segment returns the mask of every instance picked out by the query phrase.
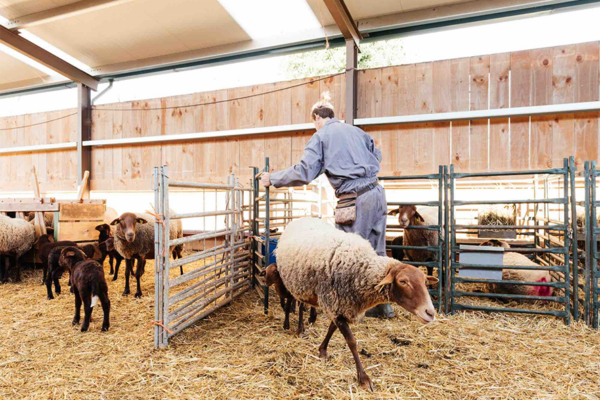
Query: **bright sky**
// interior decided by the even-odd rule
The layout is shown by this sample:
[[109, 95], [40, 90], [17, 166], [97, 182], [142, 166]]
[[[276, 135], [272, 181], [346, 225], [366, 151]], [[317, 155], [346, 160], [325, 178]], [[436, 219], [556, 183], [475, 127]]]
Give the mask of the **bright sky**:
[[[415, 34], [401, 38], [404, 54], [404, 63], [412, 63], [546, 47], [600, 40], [600, 30], [597, 25], [600, 20], [600, 6], [573, 11], [547, 12], [537, 17], [523, 17], [518, 19], [466, 26], [449, 30]], [[100, 104], [160, 97], [288, 80], [284, 70], [285, 56], [269, 58], [146, 77], [115, 82], [113, 89], [96, 104]], [[75, 89], [44, 93], [4, 99], [0, 98], [0, 116], [14, 115], [76, 107]], [[245, 0], [220, 0], [225, 7], [240, 11], [237, 7]], [[253, 37], [269, 34], [260, 30], [252, 33]], [[281, 2], [277, 0], [261, 0], [273, 3], [274, 7]], [[274, 26], [278, 31], [285, 28]], [[300, 8], [297, 12], [306, 12]], [[102, 84], [100, 90], [107, 85]]]

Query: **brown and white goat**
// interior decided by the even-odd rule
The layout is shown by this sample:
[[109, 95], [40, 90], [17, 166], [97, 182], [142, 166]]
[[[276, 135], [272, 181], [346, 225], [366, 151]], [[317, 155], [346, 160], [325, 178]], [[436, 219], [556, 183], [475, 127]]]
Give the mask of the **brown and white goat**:
[[87, 259], [84, 253], [78, 247], [66, 247], [61, 252], [59, 262], [60, 266], [70, 271], [72, 287], [75, 297], [75, 313], [72, 325], [79, 325], [81, 306], [83, 302], [84, 308], [84, 321], [81, 328], [81, 332], [86, 332], [89, 328], [93, 308], [99, 300], [103, 309], [104, 318], [101, 331], [108, 331], [110, 324], [110, 300], [108, 296], [108, 286], [106, 282], [103, 268], [98, 262]]

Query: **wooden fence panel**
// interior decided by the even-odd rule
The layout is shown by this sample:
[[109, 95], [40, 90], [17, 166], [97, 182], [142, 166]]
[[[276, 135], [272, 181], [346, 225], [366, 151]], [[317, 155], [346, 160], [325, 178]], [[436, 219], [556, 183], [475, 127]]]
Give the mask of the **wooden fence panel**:
[[[358, 73], [358, 118], [532, 106], [599, 100], [599, 42], [592, 42], [573, 45], [364, 70]], [[561, 166], [563, 157], [575, 155], [578, 167], [585, 159], [598, 159], [599, 137], [599, 112], [551, 116], [390, 126], [371, 126], [366, 129], [383, 153], [381, 173], [387, 175], [436, 172], [438, 164], [454, 163], [457, 171], [518, 170]], [[295, 124], [311, 122], [310, 109], [324, 91], [330, 91], [338, 119], [345, 118], [345, 75], [339, 75], [311, 83], [308, 79], [100, 106], [93, 110], [92, 139], [103, 139], [167, 135]], [[314, 130], [249, 136], [200, 139], [186, 142], [97, 147], [92, 148], [92, 170], [91, 189], [96, 190], [150, 189], [152, 182], [152, 167], [168, 163], [172, 179], [221, 182], [233, 171], [245, 181], [250, 177], [250, 166], [263, 166], [265, 155], [270, 157], [272, 169], [279, 170], [298, 162]], [[30, 190], [30, 170], [36, 167], [42, 190], [75, 190], [77, 167], [75, 150], [0, 155], [0, 189], [5, 191]], [[0, 146], [9, 147], [76, 141], [76, 116], [45, 124], [0, 132]], [[0, 118], [0, 128], [35, 124], [70, 114], [75, 109]]]

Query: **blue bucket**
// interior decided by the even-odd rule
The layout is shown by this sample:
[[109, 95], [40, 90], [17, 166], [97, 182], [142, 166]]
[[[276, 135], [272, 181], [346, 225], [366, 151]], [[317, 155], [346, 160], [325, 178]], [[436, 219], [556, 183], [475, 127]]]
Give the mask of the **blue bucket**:
[[[279, 239], [271, 238], [269, 240], [269, 258], [266, 263], [266, 267], [267, 266], [271, 264], [276, 263], [276, 257], [274, 253], [275, 250]], [[262, 254], [266, 254], [266, 250], [264, 242], [262, 245]], [[266, 240], [266, 236], [262, 236], [261, 238], [262, 240]]]

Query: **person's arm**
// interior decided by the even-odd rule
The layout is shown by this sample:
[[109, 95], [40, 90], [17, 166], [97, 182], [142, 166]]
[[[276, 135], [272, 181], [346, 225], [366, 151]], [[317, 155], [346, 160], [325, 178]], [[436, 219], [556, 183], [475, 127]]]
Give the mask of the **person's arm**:
[[321, 141], [317, 134], [313, 136], [304, 149], [304, 154], [299, 163], [285, 170], [272, 172], [270, 175], [270, 183], [277, 188], [281, 187], [298, 186], [308, 184], [322, 173], [323, 165], [323, 153]]

